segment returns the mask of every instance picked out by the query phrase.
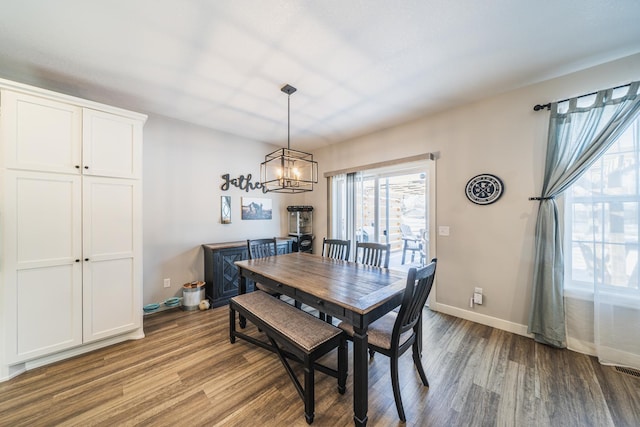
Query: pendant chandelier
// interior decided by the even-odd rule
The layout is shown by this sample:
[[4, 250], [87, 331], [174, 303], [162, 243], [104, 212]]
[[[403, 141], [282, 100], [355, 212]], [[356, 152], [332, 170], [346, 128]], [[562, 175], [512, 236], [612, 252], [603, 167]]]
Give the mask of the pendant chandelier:
[[313, 161], [313, 154], [290, 149], [290, 95], [298, 89], [288, 84], [280, 89], [288, 95], [288, 131], [287, 148], [279, 149], [265, 156], [265, 161], [261, 163], [261, 184], [265, 187], [267, 192], [290, 193], [299, 193], [313, 191], [313, 184], [318, 182], [317, 162]]

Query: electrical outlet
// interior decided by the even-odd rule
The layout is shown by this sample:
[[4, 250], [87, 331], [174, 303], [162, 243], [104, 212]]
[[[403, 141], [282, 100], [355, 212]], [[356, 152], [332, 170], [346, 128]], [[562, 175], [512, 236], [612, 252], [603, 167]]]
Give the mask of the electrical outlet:
[[475, 304], [482, 305], [483, 301], [483, 295], [480, 293], [474, 293], [473, 296], [473, 301]]
[[483, 289], [479, 287], [475, 287], [474, 292], [475, 293], [483, 294], [481, 293], [483, 293]]
[[168, 288], [172, 285], [171, 284], [170, 278], [165, 278], [164, 281], [164, 288]]

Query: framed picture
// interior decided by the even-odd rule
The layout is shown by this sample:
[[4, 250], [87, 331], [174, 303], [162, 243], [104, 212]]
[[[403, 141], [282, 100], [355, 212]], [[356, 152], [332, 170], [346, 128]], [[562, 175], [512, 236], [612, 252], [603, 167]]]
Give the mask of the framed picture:
[[242, 197], [242, 220], [272, 220], [272, 200], [265, 198]]
[[231, 222], [231, 197], [229, 196], [221, 196], [221, 223], [224, 224], [230, 224]]

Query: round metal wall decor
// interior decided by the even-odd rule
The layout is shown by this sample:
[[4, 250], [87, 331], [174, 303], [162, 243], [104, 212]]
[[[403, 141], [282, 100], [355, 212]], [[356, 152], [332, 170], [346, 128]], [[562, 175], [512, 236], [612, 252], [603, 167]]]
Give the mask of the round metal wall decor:
[[490, 174], [480, 174], [470, 179], [466, 184], [465, 193], [468, 199], [475, 204], [486, 205], [496, 202], [501, 196], [503, 194], [504, 188], [503, 182], [497, 176]]

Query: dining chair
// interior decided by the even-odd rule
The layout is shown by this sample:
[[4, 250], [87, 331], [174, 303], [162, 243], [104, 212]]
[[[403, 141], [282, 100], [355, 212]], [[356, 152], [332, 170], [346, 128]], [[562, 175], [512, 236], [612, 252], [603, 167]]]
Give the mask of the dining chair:
[[[271, 256], [277, 256], [277, 242], [275, 236], [274, 238], [254, 239], [247, 239], [248, 257], [250, 259], [256, 259]], [[259, 283], [255, 283], [255, 287], [260, 290], [266, 292], [271, 295], [279, 298], [281, 294], [271, 290]]]
[[323, 243], [322, 256], [340, 260], [349, 261], [350, 248], [351, 244], [350, 240], [329, 239], [323, 238]]
[[[323, 243], [322, 256], [330, 258], [339, 260], [348, 261], [350, 252], [351, 240], [329, 239], [323, 238]], [[324, 320], [328, 323], [332, 323], [332, 316], [327, 315], [321, 311], [319, 314], [320, 319]]]
[[[369, 349], [390, 357], [391, 377], [392, 385], [397, 411], [400, 419], [405, 422], [406, 418], [402, 403], [398, 378], [398, 358], [411, 347], [413, 351], [413, 362], [425, 387], [429, 386], [421, 361], [421, 350], [420, 346], [421, 320], [422, 311], [431, 290], [435, 276], [437, 259], [435, 257], [428, 265], [418, 268], [413, 267], [409, 269], [404, 293], [399, 312], [391, 312], [370, 324], [368, 328], [368, 340]], [[352, 337], [354, 333], [353, 326], [346, 322], [342, 322], [337, 326], [346, 332], [348, 336]]]
[[356, 253], [355, 262], [372, 266], [388, 268], [389, 264], [390, 250], [390, 244], [377, 243], [371, 242], [356, 242]]
[[406, 258], [406, 252], [409, 251], [411, 252], [411, 262], [414, 263], [415, 254], [417, 251], [420, 256], [420, 264], [423, 265], [423, 255], [422, 251], [423, 247], [422, 243], [422, 239], [420, 236], [413, 233], [410, 226], [406, 224], [401, 224], [400, 229], [402, 237], [403, 245], [403, 250], [401, 264], [404, 265]]

